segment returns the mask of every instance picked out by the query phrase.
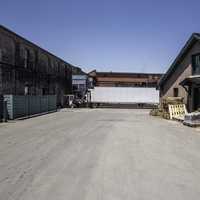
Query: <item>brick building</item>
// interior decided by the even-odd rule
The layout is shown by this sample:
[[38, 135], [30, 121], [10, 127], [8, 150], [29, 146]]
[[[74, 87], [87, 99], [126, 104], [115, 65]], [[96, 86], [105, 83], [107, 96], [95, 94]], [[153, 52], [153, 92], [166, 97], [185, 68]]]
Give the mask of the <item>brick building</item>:
[[163, 74], [155, 73], [128, 73], [120, 72], [97, 72], [96, 70], [89, 72], [89, 77], [92, 77], [95, 86], [104, 87], [157, 87], [159, 81], [162, 75]]
[[54, 55], [29, 41], [20, 36], [4, 27], [0, 25], [0, 94], [27, 95], [57, 95], [57, 104], [62, 106], [63, 102], [63, 95], [66, 94], [71, 93], [72, 89], [72, 74], [73, 66]]

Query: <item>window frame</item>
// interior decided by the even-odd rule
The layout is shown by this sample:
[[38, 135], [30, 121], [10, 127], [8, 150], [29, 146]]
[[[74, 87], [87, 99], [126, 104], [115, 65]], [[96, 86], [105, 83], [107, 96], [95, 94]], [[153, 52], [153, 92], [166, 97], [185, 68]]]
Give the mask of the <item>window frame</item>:
[[173, 90], [173, 97], [179, 97], [179, 88], [178, 87], [174, 87]]
[[30, 89], [29, 86], [25, 85], [24, 88], [24, 94], [25, 96], [29, 95], [30, 90], [29, 92]]
[[[192, 69], [192, 75], [198, 75], [198, 73], [196, 73], [196, 64], [195, 59], [198, 55], [199, 57], [199, 69], [200, 67], [200, 53], [195, 53], [197, 54], [193, 54], [191, 57]], [[199, 70], [199, 76], [200, 74], [200, 68]]]
[[24, 68], [28, 69], [27, 68], [29, 67], [30, 53], [29, 49], [25, 48], [24, 53]]
[[0, 47], [0, 62], [3, 62], [3, 51]]

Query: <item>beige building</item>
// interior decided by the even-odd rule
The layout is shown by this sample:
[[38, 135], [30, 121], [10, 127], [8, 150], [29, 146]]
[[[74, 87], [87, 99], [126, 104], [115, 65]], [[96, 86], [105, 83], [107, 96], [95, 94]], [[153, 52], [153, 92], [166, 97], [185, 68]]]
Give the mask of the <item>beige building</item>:
[[161, 79], [159, 83], [160, 95], [161, 102], [163, 98], [168, 97], [182, 97], [184, 98], [184, 102], [187, 106], [188, 111], [190, 112], [196, 110], [200, 107], [200, 34], [198, 33], [193, 33], [179, 54], [166, 73]]

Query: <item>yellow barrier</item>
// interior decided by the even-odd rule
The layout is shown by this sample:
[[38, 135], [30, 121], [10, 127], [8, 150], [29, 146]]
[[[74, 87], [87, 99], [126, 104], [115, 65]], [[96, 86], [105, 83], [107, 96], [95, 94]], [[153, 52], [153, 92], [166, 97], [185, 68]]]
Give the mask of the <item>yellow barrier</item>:
[[187, 114], [187, 112], [185, 104], [179, 104], [175, 105], [168, 105], [169, 109], [170, 117], [170, 119], [184, 119], [185, 114]]

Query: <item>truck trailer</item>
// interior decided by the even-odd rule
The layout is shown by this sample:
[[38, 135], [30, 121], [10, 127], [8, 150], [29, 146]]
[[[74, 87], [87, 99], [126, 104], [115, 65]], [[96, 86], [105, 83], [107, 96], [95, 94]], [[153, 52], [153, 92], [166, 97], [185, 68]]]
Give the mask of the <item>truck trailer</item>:
[[90, 96], [89, 100], [91, 107], [121, 107], [126, 106], [136, 108], [151, 108], [157, 106], [159, 102], [159, 91], [155, 89], [157, 88], [137, 87], [94, 87], [94, 89], [90, 89]]

